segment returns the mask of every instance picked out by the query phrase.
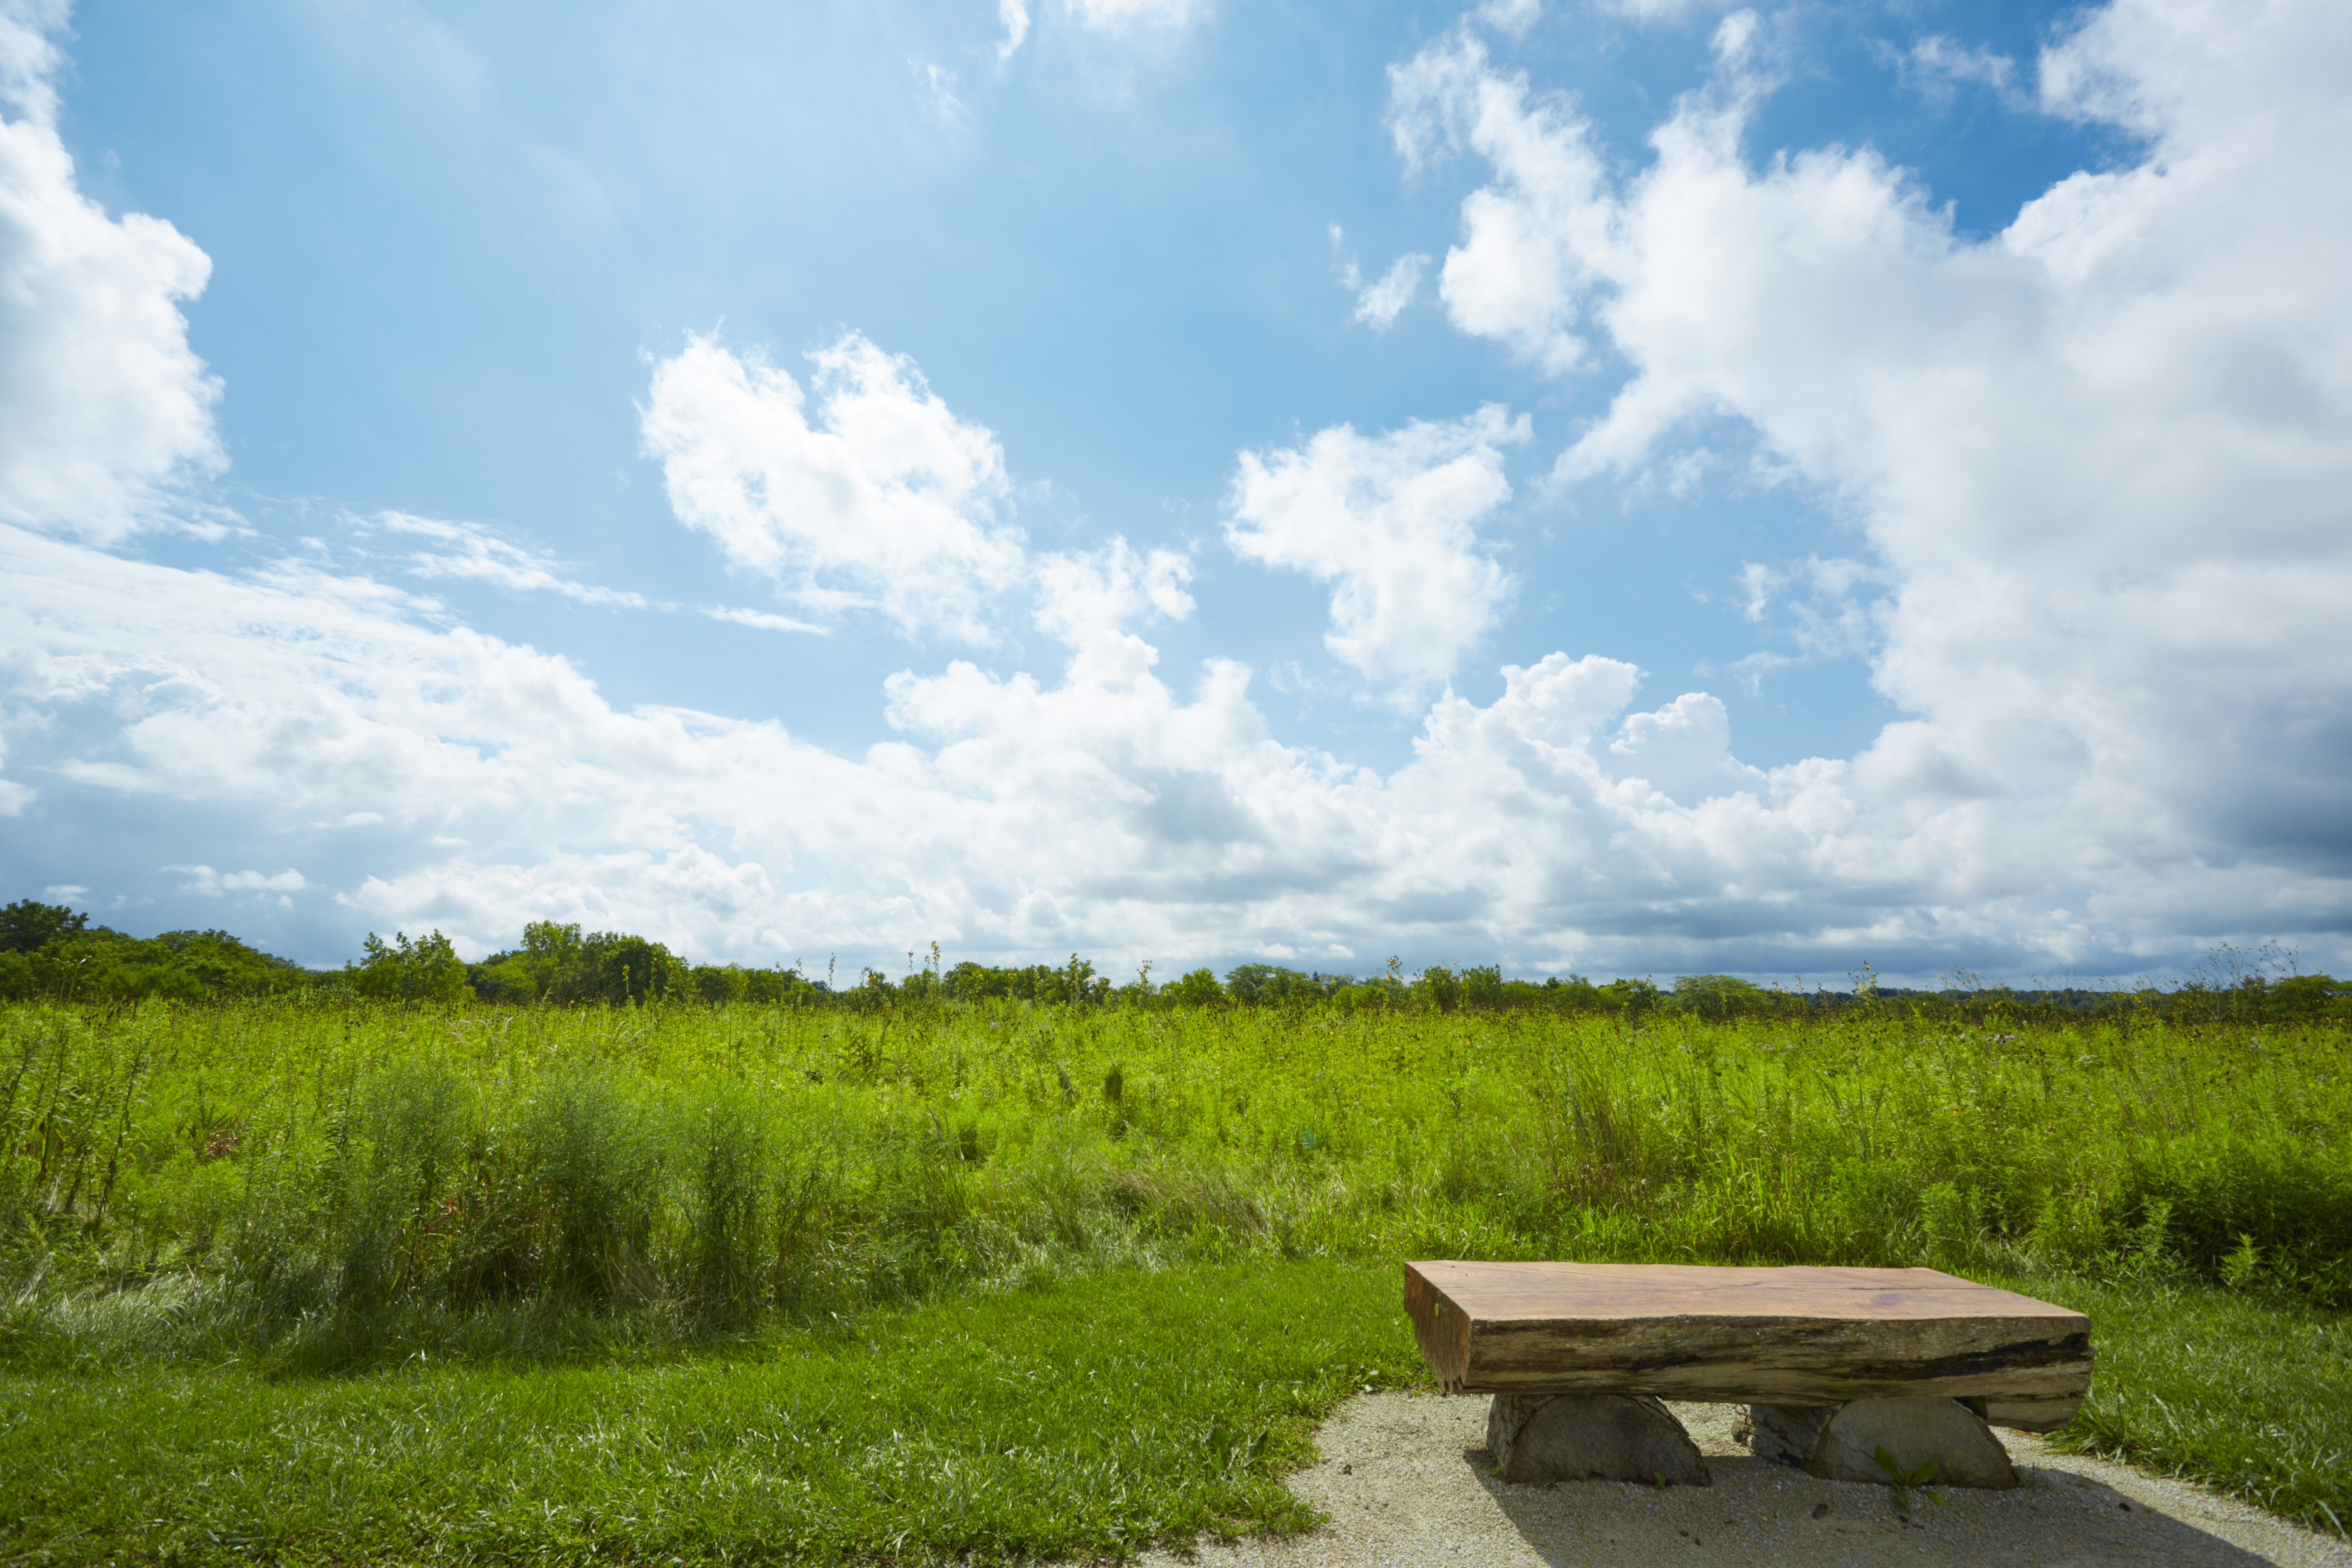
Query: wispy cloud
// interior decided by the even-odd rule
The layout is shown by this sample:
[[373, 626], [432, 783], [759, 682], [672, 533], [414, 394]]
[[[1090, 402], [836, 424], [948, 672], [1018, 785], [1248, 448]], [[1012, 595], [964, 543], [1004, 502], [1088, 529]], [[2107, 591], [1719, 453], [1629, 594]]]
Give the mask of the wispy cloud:
[[770, 631], [823, 636], [831, 636], [831, 629], [824, 626], [755, 609], [728, 606], [708, 605], [698, 607], [698, 613], [710, 619]]
[[1948, 99], [1959, 86], [1986, 88], [2006, 101], [2021, 106], [2027, 101], [2019, 88], [2016, 62], [2011, 57], [1985, 48], [1968, 46], [1944, 35], [1933, 35], [1917, 39], [1907, 52], [1889, 52], [1903, 82], [1930, 99]]
[[1128, 26], [1181, 26], [1192, 21], [1206, 9], [1200, 0], [1072, 0], [1072, 7], [1085, 25], [1097, 29]]
[[925, 96], [925, 101], [934, 116], [947, 126], [961, 125], [965, 116], [965, 107], [956, 91], [957, 79], [954, 70], [935, 62], [909, 61], [910, 66]]
[[583, 604], [608, 607], [643, 609], [654, 606], [641, 595], [578, 581], [563, 573], [562, 562], [516, 545], [478, 524], [435, 520], [400, 512], [385, 512], [374, 519], [377, 525], [391, 532], [430, 540], [445, 548], [418, 550], [405, 557], [408, 569], [420, 577], [478, 581], [519, 593], [550, 592]]
[[186, 876], [186, 890], [208, 897], [218, 897], [236, 892], [261, 892], [284, 894], [306, 890], [310, 885], [299, 870], [289, 869], [274, 875], [250, 869], [222, 873], [208, 865], [170, 865], [160, 868], [165, 872]]
[[1360, 289], [1354, 319], [1381, 331], [1387, 331], [1415, 296], [1430, 258], [1423, 254], [1409, 253], [1399, 258], [1379, 279]]
[[1542, 0], [1484, 0], [1476, 11], [1479, 21], [1513, 39], [1523, 37], [1539, 18], [1542, 11]]
[[1357, 297], [1353, 320], [1371, 326], [1377, 331], [1387, 331], [1414, 298], [1432, 258], [1424, 254], [1408, 253], [1398, 258], [1381, 278], [1367, 284], [1353, 253], [1344, 253], [1344, 233], [1336, 223], [1329, 229], [1335, 260], [1334, 270], [1341, 287]]
[[1001, 63], [1008, 60], [1023, 46], [1031, 26], [1031, 16], [1024, 0], [999, 0], [998, 16], [1006, 36], [996, 45], [997, 58]]

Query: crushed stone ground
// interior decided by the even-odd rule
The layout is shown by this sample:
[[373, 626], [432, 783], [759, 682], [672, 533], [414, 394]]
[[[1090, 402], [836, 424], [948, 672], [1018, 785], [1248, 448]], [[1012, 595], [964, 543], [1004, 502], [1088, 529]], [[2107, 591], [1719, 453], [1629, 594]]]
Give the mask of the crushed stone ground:
[[1599, 1481], [1529, 1487], [1495, 1480], [1484, 1437], [1486, 1398], [1380, 1394], [1349, 1400], [1318, 1433], [1321, 1461], [1291, 1479], [1295, 1492], [1331, 1516], [1331, 1523], [1301, 1537], [1206, 1546], [1189, 1558], [1160, 1552], [1144, 1559], [1155, 1568], [1370, 1568], [1374, 1564], [1597, 1568], [1832, 1565], [2179, 1565], [2183, 1568], [2352, 1567], [2352, 1548], [2187, 1482], [2150, 1477], [2115, 1463], [2055, 1451], [2035, 1437], [2001, 1431], [2022, 1482], [2011, 1492], [1942, 1491], [1943, 1506], [1917, 1499], [1904, 1518], [1886, 1488], [1825, 1481], [1752, 1458], [1731, 1436], [1736, 1405], [1674, 1405], [1713, 1470], [1712, 1487], [1662, 1489]]

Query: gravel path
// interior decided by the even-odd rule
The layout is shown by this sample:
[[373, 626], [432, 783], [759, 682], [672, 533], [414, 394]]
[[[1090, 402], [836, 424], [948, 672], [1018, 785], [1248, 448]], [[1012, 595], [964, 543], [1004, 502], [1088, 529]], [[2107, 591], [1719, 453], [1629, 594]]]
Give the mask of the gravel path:
[[2037, 1438], [2002, 1432], [2023, 1483], [2010, 1493], [1946, 1490], [1944, 1507], [1916, 1500], [1908, 1521], [1896, 1516], [1888, 1489], [1822, 1480], [1753, 1458], [1730, 1436], [1737, 1406], [1674, 1405], [1710, 1463], [1713, 1487], [1664, 1489], [1595, 1481], [1545, 1487], [1499, 1483], [1484, 1446], [1485, 1399], [1389, 1394], [1352, 1399], [1320, 1431], [1321, 1461], [1293, 1479], [1293, 1489], [1331, 1516], [1331, 1524], [1304, 1537], [1204, 1548], [1190, 1560], [1159, 1552], [1144, 1559], [1155, 1568], [1366, 1568], [1374, 1564], [1609, 1568], [1875, 1564], [2182, 1565], [2186, 1568], [2246, 1568], [2263, 1563], [2352, 1568], [2352, 1549], [2187, 1483], [2152, 1478], [2115, 1464], [2053, 1451]]

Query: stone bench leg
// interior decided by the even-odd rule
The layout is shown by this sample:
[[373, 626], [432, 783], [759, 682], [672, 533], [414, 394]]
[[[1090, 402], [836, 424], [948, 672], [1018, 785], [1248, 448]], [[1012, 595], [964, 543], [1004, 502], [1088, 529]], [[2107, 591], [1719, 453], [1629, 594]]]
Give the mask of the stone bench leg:
[[1711, 1477], [1696, 1447], [1679, 1422], [1657, 1399], [1642, 1396], [1537, 1394], [1496, 1394], [1488, 1409], [1487, 1437], [1501, 1479], [1517, 1483], [1599, 1479], [1654, 1485], [1711, 1485]]
[[1822, 1479], [1895, 1484], [1896, 1480], [1875, 1458], [1885, 1448], [1906, 1482], [1932, 1459], [1937, 1470], [1927, 1485], [2000, 1489], [2016, 1487], [2017, 1477], [2005, 1448], [1981, 1416], [1957, 1400], [1937, 1397], [1868, 1398], [1836, 1406], [1809, 1407], [1750, 1405], [1743, 1426], [1750, 1449], [1759, 1457], [1795, 1466]]

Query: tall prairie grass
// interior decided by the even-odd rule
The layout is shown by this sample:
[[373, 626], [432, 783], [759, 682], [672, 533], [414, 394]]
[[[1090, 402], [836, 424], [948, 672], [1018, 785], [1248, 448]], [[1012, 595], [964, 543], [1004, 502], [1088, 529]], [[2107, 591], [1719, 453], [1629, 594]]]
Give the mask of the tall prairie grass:
[[502, 1324], [559, 1320], [625, 1337], [827, 1314], [1120, 1267], [1271, 1258], [1447, 1256], [1839, 1262], [2200, 1279], [2336, 1304], [2352, 1296], [2352, 1037], [2341, 1023], [2257, 1026], [2123, 1014], [2005, 1027], [1875, 1007], [1773, 1019], [1256, 1009], [1076, 1010], [1003, 1001], [858, 1013], [730, 1005], [551, 1010], [262, 1003], [113, 1011], [24, 1004], [0, 1010], [0, 1350], [15, 1357], [279, 1352], [362, 1359], [418, 1342], [497, 1342]]

